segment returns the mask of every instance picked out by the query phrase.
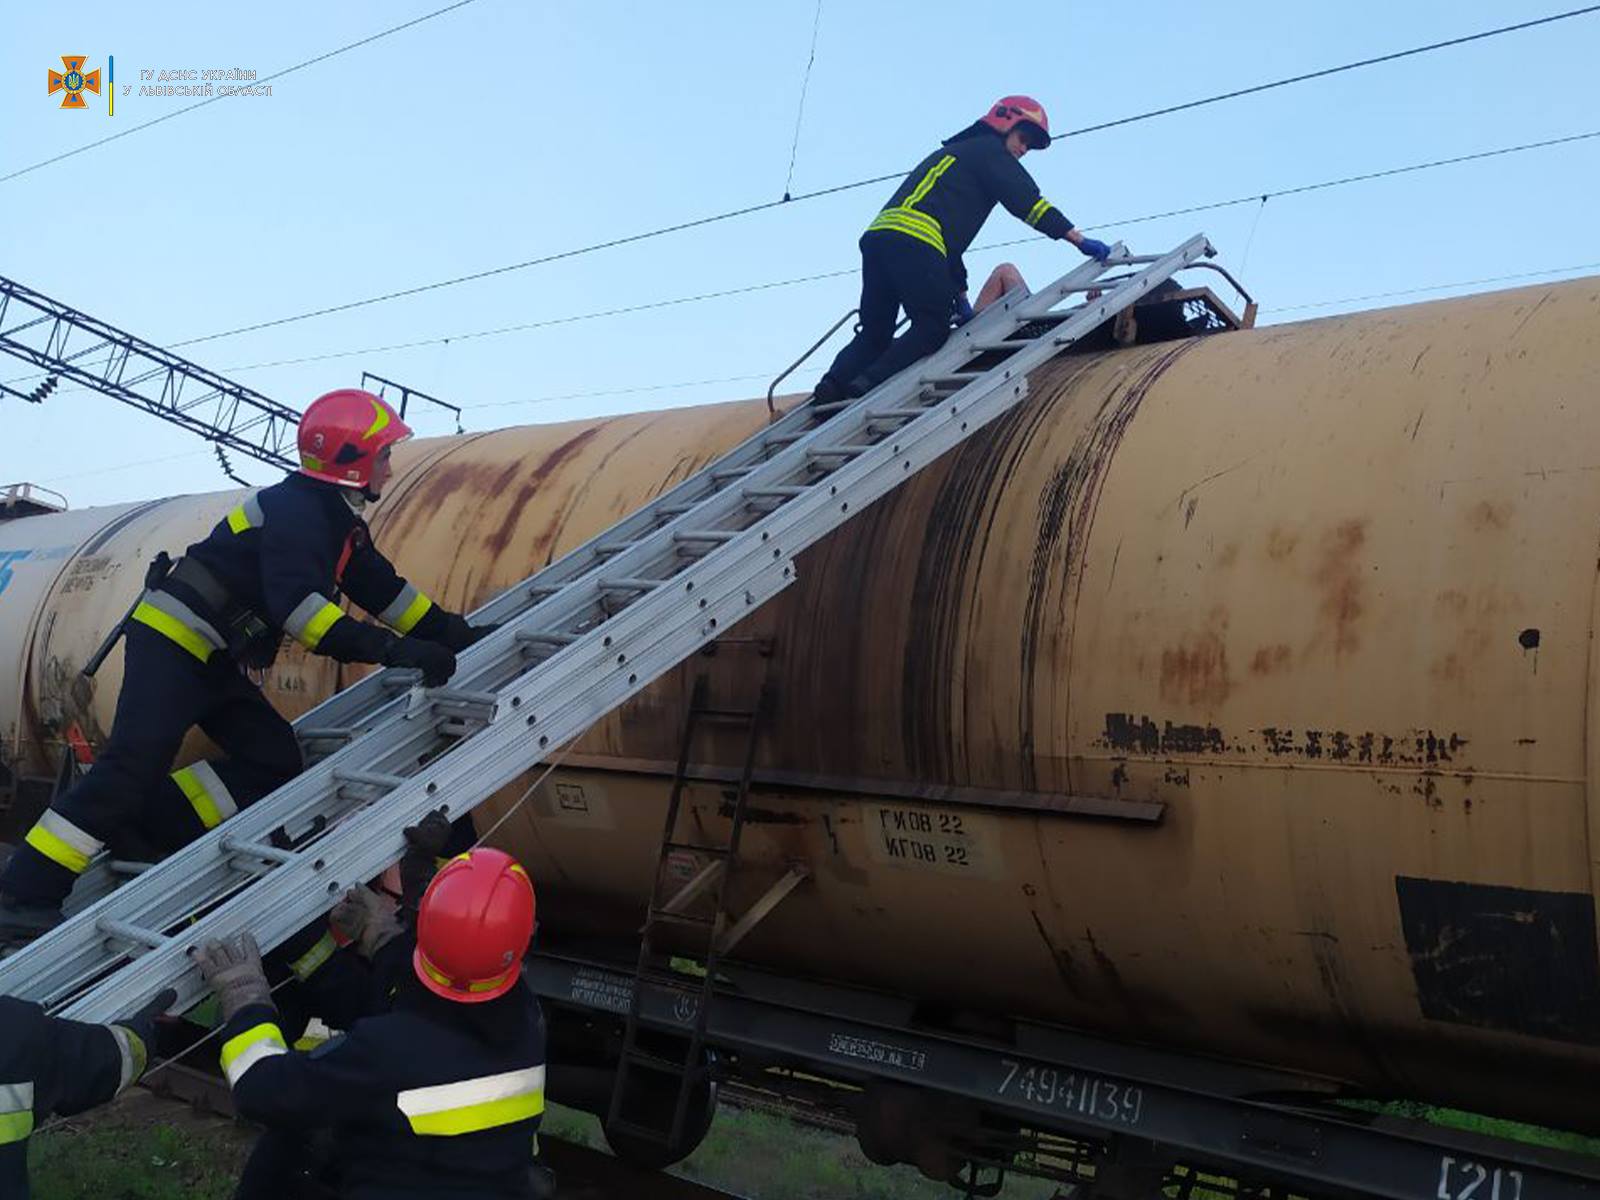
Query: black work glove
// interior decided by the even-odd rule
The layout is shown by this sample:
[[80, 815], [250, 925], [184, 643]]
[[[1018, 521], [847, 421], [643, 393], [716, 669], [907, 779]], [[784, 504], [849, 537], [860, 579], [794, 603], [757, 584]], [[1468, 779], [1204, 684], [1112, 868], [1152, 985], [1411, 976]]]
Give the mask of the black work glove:
[[389, 645], [382, 660], [383, 665], [400, 668], [418, 668], [422, 670], [424, 686], [439, 687], [447, 682], [456, 669], [455, 654], [444, 645], [408, 635], [397, 639]]
[[113, 1023], [131, 1035], [129, 1048], [133, 1058], [132, 1069], [127, 1081], [130, 1085], [143, 1075], [156, 1044], [156, 1021], [177, 1001], [177, 992], [169, 987], [160, 992], [145, 1006], [131, 1015]]
[[438, 640], [452, 651], [459, 653], [497, 630], [500, 625], [472, 625], [460, 614], [448, 613], [444, 615], [444, 625]]
[[400, 863], [402, 906], [410, 915], [415, 913], [422, 897], [436, 872], [438, 858], [442, 855], [451, 835], [452, 825], [444, 807], [427, 814], [417, 825], [406, 827], [403, 832], [408, 848]]

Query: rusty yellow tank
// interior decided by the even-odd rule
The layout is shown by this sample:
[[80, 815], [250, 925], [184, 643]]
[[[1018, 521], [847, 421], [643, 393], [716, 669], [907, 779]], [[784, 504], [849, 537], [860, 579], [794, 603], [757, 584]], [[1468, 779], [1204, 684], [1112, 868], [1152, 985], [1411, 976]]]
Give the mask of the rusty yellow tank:
[[[1570, 1127], [1600, 1128], [1590, 1097], [1600, 1061], [1600, 975], [1595, 928], [1600, 817], [1600, 732], [1588, 713], [1600, 670], [1595, 618], [1600, 482], [1600, 280], [1588, 280], [1059, 360], [1033, 375], [1028, 403], [802, 557], [800, 584], [734, 632], [739, 638], [659, 683], [568, 750], [524, 804], [517, 786], [479, 811], [538, 878], [546, 928], [617, 936], [636, 929], [653, 868], [685, 699], [696, 673], [742, 704], [766, 678], [775, 696], [732, 905], [737, 912], [796, 864], [810, 875], [743, 943], [739, 954], [790, 972], [883, 987], [953, 1007], [1056, 1021], [1113, 1036], [1270, 1063], [1372, 1089]], [[703, 465], [766, 419], [762, 405], [741, 403], [414, 443], [372, 521], [378, 541], [413, 580], [452, 606], [472, 607]], [[11, 755], [30, 771], [70, 719], [103, 730], [114, 693], [110, 674], [88, 694], [63, 685], [128, 601], [149, 551], [180, 548], [232, 501], [213, 494], [116, 515], [123, 527], [35, 567], [51, 576], [33, 604], [0, 607], [0, 629], [22, 629], [22, 703], [0, 711]], [[289, 654], [267, 681], [272, 698], [295, 713], [342, 681], [333, 665]], [[696, 757], [709, 780], [691, 792], [693, 818], [715, 834], [740, 743], [730, 734]], [[0, 524], [0, 554], [53, 544], [53, 516]]]

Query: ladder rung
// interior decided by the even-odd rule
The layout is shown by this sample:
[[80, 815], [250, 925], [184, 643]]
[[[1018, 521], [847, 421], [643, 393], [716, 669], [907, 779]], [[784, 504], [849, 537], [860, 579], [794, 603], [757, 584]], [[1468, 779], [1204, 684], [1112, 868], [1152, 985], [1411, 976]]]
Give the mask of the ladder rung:
[[603, 591], [615, 591], [640, 592], [652, 590], [662, 585], [666, 580], [637, 577], [618, 577], [601, 581], [598, 586]]
[[879, 443], [853, 443], [840, 446], [838, 450], [852, 455], [862, 453], [876, 448]]
[[679, 503], [668, 505], [663, 505], [656, 509], [655, 513], [659, 516], [664, 516], [675, 518], [694, 510], [699, 505], [690, 503]]
[[710, 473], [713, 480], [734, 479], [751, 473], [755, 468], [751, 466], [716, 469]]
[[353, 740], [357, 735], [357, 730], [350, 727], [320, 727], [296, 730], [297, 736], [302, 740], [319, 740], [326, 741], [330, 740], [347, 741]]
[[765, 439], [762, 444], [764, 447], [783, 446], [790, 445], [808, 435], [804, 433], [775, 435]]
[[940, 375], [926, 377], [920, 382], [934, 386], [957, 385], [964, 386], [968, 383], [981, 378], [986, 372], [967, 371], [965, 372], [953, 372]]
[[849, 399], [811, 405], [808, 411], [815, 414], [831, 414], [849, 407], [856, 401]]
[[655, 1146], [669, 1147], [672, 1143], [670, 1130], [641, 1124], [618, 1117], [605, 1121], [605, 1129], [609, 1132], [644, 1141]]
[[110, 917], [102, 917], [96, 923], [97, 929], [104, 934], [153, 948], [162, 947], [172, 940], [165, 935], [152, 930]]
[[736, 531], [711, 530], [689, 530], [673, 533], [673, 541], [683, 543], [724, 543], [731, 540], [738, 535]]
[[629, 542], [619, 544], [596, 546], [593, 551], [597, 556], [608, 557], [619, 554], [637, 544], [637, 542]]
[[286, 864], [296, 861], [299, 857], [297, 853], [262, 843], [246, 841], [225, 836], [221, 841], [221, 848], [228, 853], [246, 855], [281, 864]]
[[894, 408], [882, 410], [874, 414], [871, 420], [878, 420], [887, 418], [900, 419], [907, 419], [919, 417], [930, 411], [927, 407], [917, 407], [913, 408]]
[[806, 458], [811, 459], [838, 458], [847, 458], [855, 456], [860, 450], [842, 447], [830, 448], [814, 448], [806, 451]]
[[563, 590], [557, 585], [534, 585], [527, 588], [527, 596], [535, 601], [548, 598]]
[[972, 348], [976, 350], [984, 351], [1014, 350], [1023, 348], [1034, 344], [1036, 339], [1025, 338], [976, 343]]
[[811, 489], [804, 486], [796, 485], [777, 485], [768, 487], [745, 489], [743, 493], [745, 499], [772, 499], [777, 500], [793, 498], [803, 495]]
[[691, 1066], [687, 1063], [634, 1048], [624, 1055], [622, 1061], [631, 1067], [638, 1066], [649, 1070], [681, 1076], [691, 1073]]
[[661, 909], [652, 909], [648, 915], [649, 921], [679, 924], [709, 929], [715, 927], [719, 921], [717, 917], [704, 917], [691, 914], [674, 912]]
[[681, 850], [707, 854], [716, 857], [728, 857], [731, 853], [730, 848], [723, 846], [719, 847], [671, 840], [666, 840], [663, 845], [669, 850]]
[[413, 668], [397, 668], [384, 672], [380, 678], [382, 687], [390, 691], [405, 691], [414, 685], [420, 677], [420, 671]]
[[391, 790], [400, 786], [406, 781], [404, 777], [388, 773], [351, 769], [335, 769], [332, 774], [335, 781], [339, 783], [348, 783]]
[[570, 644], [578, 640], [579, 635], [556, 631], [546, 632], [520, 631], [514, 636], [518, 642], [524, 644], [544, 644], [562, 646]]
[[699, 707], [691, 709], [692, 715], [720, 720], [742, 720], [747, 721], [754, 720], [758, 714], [755, 710], [708, 707]]
[[428, 700], [445, 703], [492, 707], [499, 703], [499, 695], [493, 692], [441, 686], [427, 691]]

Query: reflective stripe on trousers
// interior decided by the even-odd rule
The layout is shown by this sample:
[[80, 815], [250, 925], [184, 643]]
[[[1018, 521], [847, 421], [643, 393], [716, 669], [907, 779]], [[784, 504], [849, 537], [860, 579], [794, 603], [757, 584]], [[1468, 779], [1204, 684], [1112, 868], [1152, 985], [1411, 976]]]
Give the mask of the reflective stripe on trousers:
[[53, 810], [46, 810], [25, 837], [25, 842], [47, 858], [75, 874], [82, 874], [92, 858], [104, 848], [105, 843]]
[[206, 829], [210, 830], [237, 814], [239, 808], [227, 788], [215, 770], [208, 762], [202, 760], [171, 773], [171, 778], [185, 796]]
[[455, 1136], [499, 1127], [540, 1116], [545, 1108], [544, 1094], [545, 1066], [533, 1067], [459, 1082], [403, 1091], [397, 1094], [396, 1104], [407, 1118], [413, 1132], [420, 1136]]

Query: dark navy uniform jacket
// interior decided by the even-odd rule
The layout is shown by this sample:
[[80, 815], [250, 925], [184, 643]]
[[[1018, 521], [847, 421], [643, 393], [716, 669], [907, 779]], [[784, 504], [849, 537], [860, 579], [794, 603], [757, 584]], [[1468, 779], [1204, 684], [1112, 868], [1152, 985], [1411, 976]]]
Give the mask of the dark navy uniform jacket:
[[[350, 490], [296, 473], [257, 492], [232, 509], [204, 539], [189, 546], [184, 557], [203, 566], [239, 606], [258, 617], [265, 628], [259, 636], [273, 647], [285, 631], [311, 651], [342, 661], [380, 662], [394, 635], [345, 615], [336, 602], [341, 591], [399, 634], [440, 641], [449, 615], [401, 576], [373, 544], [369, 527], [346, 497]], [[181, 568], [146, 594], [133, 617], [157, 629], [201, 659], [229, 646], [229, 617], [199, 588], [184, 583]]]
[[[374, 966], [374, 978], [394, 980], [392, 1008], [354, 1022], [349, 1031], [307, 1054], [288, 1049], [272, 1005], [256, 1005], [238, 1012], [225, 1028], [222, 1061], [240, 1114], [274, 1129], [332, 1128], [336, 1134], [340, 1194], [362, 1200], [397, 1200], [424, 1196], [460, 1200], [526, 1196], [529, 1165], [544, 1104], [545, 1034], [541, 1011], [532, 993], [520, 982], [507, 995], [482, 1004], [460, 1004], [435, 996], [416, 981], [407, 963], [415, 941], [403, 935], [384, 948]], [[390, 996], [373, 995], [375, 1007], [391, 1002]]]
[[948, 140], [915, 167], [893, 194], [889, 202], [868, 227], [868, 232], [889, 231], [926, 243], [947, 257], [958, 290], [966, 289], [966, 272], [961, 258], [997, 203], [1050, 239], [1063, 239], [1075, 226], [1042, 194], [1026, 168], [1006, 150], [1004, 137], [980, 122]]
[[30, 1195], [27, 1174], [27, 1141], [37, 1126], [52, 1114], [70, 1116], [111, 1100], [138, 1077], [144, 1066], [146, 1051], [136, 1034], [120, 1026], [84, 1023], [48, 1016], [40, 1005], [0, 995], [0, 1199], [25, 1200]]

